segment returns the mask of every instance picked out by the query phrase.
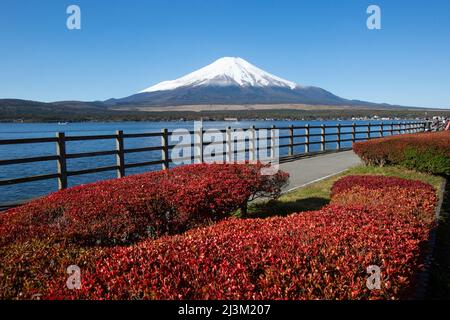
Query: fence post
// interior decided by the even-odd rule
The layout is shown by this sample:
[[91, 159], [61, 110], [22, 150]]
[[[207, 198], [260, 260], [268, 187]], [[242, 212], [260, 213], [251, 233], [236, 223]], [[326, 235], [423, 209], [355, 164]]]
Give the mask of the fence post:
[[310, 131], [309, 124], [306, 124], [305, 127], [305, 153], [309, 153], [310, 151]]
[[371, 124], [369, 121], [368, 125], [367, 138], [369, 141], [371, 138]]
[[125, 169], [124, 150], [124, 146], [123, 131], [121, 130], [117, 130], [116, 133], [116, 152], [117, 150], [116, 158], [116, 162], [118, 167], [117, 172], [117, 178], [121, 178], [125, 176]]
[[204, 153], [203, 132], [203, 128], [201, 125], [194, 134], [195, 134], [194, 143], [195, 143], [194, 147], [196, 148], [198, 153], [197, 156], [199, 157], [198, 160], [201, 163], [205, 162], [204, 161]]
[[250, 134], [249, 145], [249, 161], [256, 161], [257, 159], [257, 144], [256, 129], [254, 125], [252, 126], [251, 126], [249, 130]]
[[271, 126], [270, 149], [270, 157], [273, 161], [275, 158], [275, 154], [276, 154], [275, 150], [276, 144], [276, 126], [274, 125]]
[[352, 123], [352, 143], [355, 143], [356, 141], [356, 123]]
[[234, 156], [232, 148], [232, 134], [231, 127], [227, 127], [226, 132], [226, 162], [228, 163], [232, 163], [233, 161]]
[[325, 151], [325, 127], [322, 123], [321, 128], [321, 151]]
[[163, 161], [162, 165], [162, 169], [164, 170], [168, 170], [169, 168], [169, 157], [168, 138], [168, 129], [166, 128], [160, 130], [162, 135], [161, 137], [161, 141], [162, 151], [161, 149], [162, 155], [162, 161]]
[[58, 188], [59, 190], [66, 189], [68, 185], [67, 178], [67, 171], [66, 152], [66, 148], [65, 133], [63, 132], [59, 132], [55, 134], [58, 139], [57, 144], [57, 154], [58, 158], [57, 162], [58, 184]]
[[290, 125], [289, 130], [289, 150], [288, 152], [289, 156], [293, 156], [294, 152], [293, 152], [294, 136], [294, 130], [293, 125]]
[[340, 150], [341, 148], [341, 124], [338, 124], [337, 127], [337, 149]]

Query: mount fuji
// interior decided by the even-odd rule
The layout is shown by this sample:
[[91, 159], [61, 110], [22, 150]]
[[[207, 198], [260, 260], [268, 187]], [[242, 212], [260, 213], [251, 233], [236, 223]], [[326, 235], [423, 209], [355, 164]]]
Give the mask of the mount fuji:
[[141, 91], [141, 93], [158, 91], [173, 90], [183, 87], [210, 86], [229, 86], [252, 87], [280, 87], [293, 89], [298, 86], [294, 83], [275, 76], [264, 71], [258, 68], [241, 58], [225, 57], [219, 59], [207, 66], [178, 79], [171, 81], [165, 81], [157, 84], [151, 87]]
[[[201, 111], [234, 114], [239, 111], [251, 111], [248, 116], [255, 117], [265, 113], [253, 112], [257, 110], [296, 110], [313, 113], [326, 110], [340, 110], [340, 114], [354, 115], [355, 110], [367, 115], [368, 110], [390, 110], [403, 113], [407, 110], [432, 110], [418, 107], [412, 107], [345, 99], [319, 87], [300, 85], [269, 73], [251, 64], [243, 59], [235, 57], [225, 57], [219, 59], [207, 66], [177, 79], [158, 83], [128, 97], [103, 101], [66, 101], [44, 102], [16, 99], [0, 99], [0, 120], [34, 120], [39, 119], [43, 121], [68, 120], [117, 119], [163, 119], [182, 116], [171, 112], [188, 112], [185, 114], [192, 118], [191, 112]], [[162, 116], [151, 115], [147, 116], [148, 112], [161, 112]]]
[[161, 82], [130, 96], [119, 99], [110, 99], [104, 102], [111, 106], [131, 105], [146, 106], [171, 106], [217, 104], [293, 104], [365, 106], [376, 105], [371, 103], [354, 100], [348, 100], [335, 95], [321, 88], [312, 86], [303, 86], [271, 74], [251, 64], [242, 58], [234, 57], [223, 57], [209, 65], [175, 80]]

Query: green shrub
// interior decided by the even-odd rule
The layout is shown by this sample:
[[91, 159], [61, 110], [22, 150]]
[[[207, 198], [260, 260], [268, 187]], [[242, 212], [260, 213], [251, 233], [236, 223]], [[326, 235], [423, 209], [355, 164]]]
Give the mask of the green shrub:
[[409, 147], [404, 152], [404, 159], [399, 164], [409, 169], [413, 169], [424, 172], [441, 175], [450, 175], [450, 157], [445, 153], [440, 151], [433, 148], [429, 148], [425, 150], [419, 150], [413, 147]]
[[391, 165], [399, 165], [414, 170], [433, 174], [450, 176], [450, 131], [439, 132], [408, 134], [392, 136], [361, 142], [353, 143], [353, 151], [363, 160], [366, 165], [374, 165], [378, 166]]

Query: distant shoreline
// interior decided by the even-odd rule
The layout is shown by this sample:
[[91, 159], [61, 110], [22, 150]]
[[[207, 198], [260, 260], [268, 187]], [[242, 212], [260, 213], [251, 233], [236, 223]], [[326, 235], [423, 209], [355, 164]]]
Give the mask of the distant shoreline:
[[424, 119], [436, 116], [450, 117], [450, 109], [388, 108], [379, 109], [333, 106], [298, 106], [282, 105], [278, 106], [270, 105], [240, 105], [218, 106], [214, 105], [208, 106], [188, 106], [172, 107], [158, 107], [160, 108], [138, 106], [132, 107], [120, 107], [120, 110], [99, 108], [93, 109], [88, 108], [62, 107], [23, 106], [0, 106], [0, 122], [5, 123], [21, 122], [26, 123], [47, 122], [51, 123], [64, 122], [119, 122], [154, 121], [190, 121], [202, 119], [206, 121], [223, 121], [227, 118], [236, 118], [240, 121], [247, 121], [271, 119], [278, 120], [334, 120], [338, 119], [349, 120], [356, 118], [363, 120], [380, 118], [399, 119]]
[[[354, 119], [350, 118], [310, 118], [306, 119], [302, 118], [272, 118], [268, 119], [258, 118], [239, 118], [234, 120], [218, 119], [206, 119], [202, 118], [192, 119], [166, 119], [154, 120], [150, 119], [134, 120], [110, 120], [106, 119], [92, 120], [66, 120], [66, 124], [61, 124], [61, 126], [72, 124], [87, 123], [114, 123], [127, 122], [131, 123], [148, 122], [187, 122], [198, 121], [221, 122], [227, 122], [231, 123], [236, 122], [267, 121], [269, 122], [274, 121], [382, 121], [387, 122], [392, 121], [425, 120], [427, 118], [414, 117], [416, 118], [406, 117], [401, 118], [397, 117], [397, 118], [384, 119], [376, 118], [358, 118]], [[51, 121], [29, 120], [24, 121], [10, 120], [12, 121], [4, 120], [0, 120], [0, 124], [33, 124], [40, 123], [57, 124], [62, 121]]]

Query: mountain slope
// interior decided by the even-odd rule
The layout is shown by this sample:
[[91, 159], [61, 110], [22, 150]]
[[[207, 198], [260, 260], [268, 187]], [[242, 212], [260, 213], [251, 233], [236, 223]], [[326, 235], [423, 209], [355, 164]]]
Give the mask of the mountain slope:
[[351, 103], [346, 100], [334, 95], [327, 91], [317, 87], [299, 88], [292, 89], [281, 87], [262, 87], [220, 86], [195, 86], [193, 87], [182, 87], [171, 90], [139, 93], [126, 98], [106, 101], [108, 104], [121, 105], [129, 104], [161, 106], [167, 106], [201, 104], [272, 104], [293, 103], [314, 104], [337, 105], [346, 105]]
[[298, 86], [294, 83], [270, 74], [240, 58], [226, 57], [217, 60], [211, 64], [176, 80], [162, 82], [144, 90], [140, 93], [160, 91], [172, 90], [184, 87], [211, 86], [229, 86], [252, 87], [277, 87], [293, 89]]
[[175, 80], [161, 82], [134, 95], [120, 99], [111, 99], [105, 102], [111, 105], [135, 104], [151, 106], [171, 106], [191, 104], [270, 104], [293, 103], [330, 105], [354, 105], [352, 101], [337, 96], [321, 88], [309, 86], [302, 86], [271, 74], [255, 66], [240, 58], [225, 57], [219, 59], [207, 66]]

